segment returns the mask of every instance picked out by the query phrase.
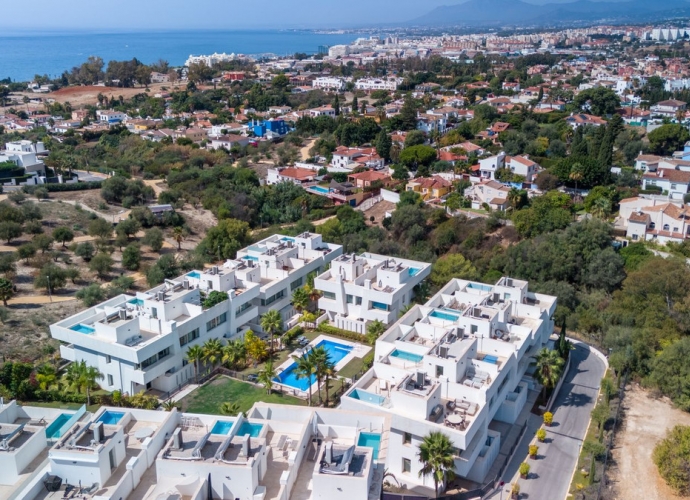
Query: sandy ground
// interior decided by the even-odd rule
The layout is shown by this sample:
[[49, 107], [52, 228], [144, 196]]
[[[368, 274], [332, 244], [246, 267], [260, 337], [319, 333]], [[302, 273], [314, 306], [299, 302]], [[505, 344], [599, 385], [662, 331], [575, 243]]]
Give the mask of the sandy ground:
[[315, 142], [315, 139], [311, 139], [313, 140], [308, 140], [305, 144], [300, 150], [301, 158], [302, 161], [306, 161], [310, 156], [309, 152], [310, 150], [313, 146]]
[[660, 477], [652, 460], [652, 453], [656, 444], [665, 437], [667, 431], [678, 424], [690, 425], [690, 414], [674, 408], [668, 399], [653, 399], [648, 393], [635, 384], [626, 391], [623, 403], [624, 417], [623, 426], [617, 437], [615, 446], [612, 451], [614, 467], [612, 467], [610, 475], [616, 492], [615, 498], [622, 500], [674, 500], [684, 498], [675, 495]]

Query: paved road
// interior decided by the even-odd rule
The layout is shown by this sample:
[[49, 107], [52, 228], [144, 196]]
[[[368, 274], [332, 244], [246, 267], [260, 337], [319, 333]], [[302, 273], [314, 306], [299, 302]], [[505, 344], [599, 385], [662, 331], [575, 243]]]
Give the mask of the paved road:
[[[520, 479], [521, 497], [531, 500], [564, 500], [568, 492], [572, 475], [576, 466], [582, 441], [586, 433], [590, 418], [590, 413], [595, 404], [601, 380], [606, 370], [604, 361], [590, 350], [588, 346], [580, 344], [571, 353], [571, 366], [552, 410], [554, 414], [554, 425], [547, 429], [547, 443], [539, 443], [539, 460], [527, 460], [531, 467], [530, 478], [525, 480]], [[514, 478], [520, 463], [525, 460], [526, 453], [518, 449], [503, 478], [507, 487]], [[528, 430], [520, 448], [526, 447], [539, 424], [537, 419], [532, 431]]]

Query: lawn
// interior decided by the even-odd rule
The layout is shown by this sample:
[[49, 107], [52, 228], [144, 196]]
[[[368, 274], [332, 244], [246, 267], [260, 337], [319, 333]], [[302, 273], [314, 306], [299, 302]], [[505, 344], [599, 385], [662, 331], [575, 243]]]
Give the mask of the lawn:
[[343, 377], [351, 379], [356, 375], [358, 375], [364, 366], [364, 362], [363, 358], [358, 358], [356, 357], [351, 360], [341, 369], [337, 373], [338, 377]]
[[268, 395], [264, 389], [251, 384], [221, 376], [191, 393], [181, 401], [182, 410], [191, 413], [214, 414], [220, 414], [219, 409], [220, 405], [225, 402], [238, 402], [240, 411], [248, 411], [255, 402], [261, 402], [297, 405], [306, 405], [306, 401], [290, 396], [275, 392]]

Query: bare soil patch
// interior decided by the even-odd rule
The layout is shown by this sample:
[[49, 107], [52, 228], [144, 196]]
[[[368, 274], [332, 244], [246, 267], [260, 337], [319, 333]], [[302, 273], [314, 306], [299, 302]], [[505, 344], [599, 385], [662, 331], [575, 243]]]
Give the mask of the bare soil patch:
[[657, 443], [666, 436], [668, 430], [679, 424], [690, 425], [690, 414], [675, 408], [667, 398], [656, 399], [638, 385], [634, 384], [626, 391], [623, 403], [623, 424], [616, 438], [616, 445], [612, 451], [613, 463], [609, 475], [613, 481], [616, 494], [615, 498], [629, 500], [679, 500], [684, 497], [676, 496], [660, 476], [656, 466], [652, 460], [652, 452]]

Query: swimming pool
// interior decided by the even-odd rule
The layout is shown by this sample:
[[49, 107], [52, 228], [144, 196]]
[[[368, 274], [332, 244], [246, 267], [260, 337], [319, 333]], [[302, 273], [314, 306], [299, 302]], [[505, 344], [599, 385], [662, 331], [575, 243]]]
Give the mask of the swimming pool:
[[482, 361], [493, 364], [497, 364], [498, 362], [498, 357], [491, 355], [485, 355]]
[[60, 432], [62, 428], [70, 419], [73, 415], [62, 413], [49, 425], [46, 428], [46, 435], [47, 439], [51, 439], [61, 437], [61, 433]]
[[196, 271], [192, 271], [192, 272], [187, 273], [186, 277], [187, 276], [191, 278], [200, 279], [200, 272]]
[[396, 349], [389, 355], [403, 360], [417, 363], [423, 361], [423, 356], [405, 351], [400, 350]]
[[385, 403], [385, 397], [376, 394], [370, 393], [361, 389], [354, 389], [349, 395], [351, 398], [381, 406]]
[[256, 423], [252, 423], [245, 420], [240, 427], [236, 435], [241, 436], [249, 435], [249, 436], [254, 438], [259, 437], [263, 426], [263, 424]]
[[259, 260], [258, 257], [246, 255], [241, 258], [245, 260], [257, 261]]
[[373, 449], [373, 459], [378, 460], [379, 451], [381, 439], [381, 435], [377, 433], [366, 433], [362, 432], [359, 436], [357, 446], [369, 447]]
[[[284, 385], [298, 389], [302, 391], [307, 391], [310, 386], [316, 381], [315, 375], [311, 375], [309, 378], [305, 377], [298, 378], [296, 371], [297, 363], [292, 363], [273, 380]], [[323, 340], [315, 347], [323, 347], [326, 351], [332, 363], [336, 365], [352, 351], [352, 347], [327, 340]]]
[[320, 194], [329, 194], [330, 190], [330, 189], [319, 186], [311, 186], [309, 189], [316, 192]]
[[460, 316], [452, 314], [436, 310], [435, 310], [430, 313], [430, 316], [436, 318], [441, 319], [447, 321], [456, 321], [460, 318], [458, 317]]
[[216, 422], [211, 430], [212, 435], [213, 434], [228, 435], [235, 421], [224, 421], [218, 420]]
[[141, 299], [136, 298], [128, 301], [127, 302], [136, 306], [143, 306], [143, 300]]
[[70, 329], [77, 332], [85, 334], [90, 334], [94, 333], [95, 329], [92, 327], [79, 323], [79, 324], [72, 326]]
[[409, 268], [409, 270], [408, 271], [410, 276], [414, 276], [420, 272], [422, 270], [419, 268]]
[[97, 422], [102, 422], [107, 425], [117, 425], [124, 415], [124, 412], [105, 411], [98, 419]]

